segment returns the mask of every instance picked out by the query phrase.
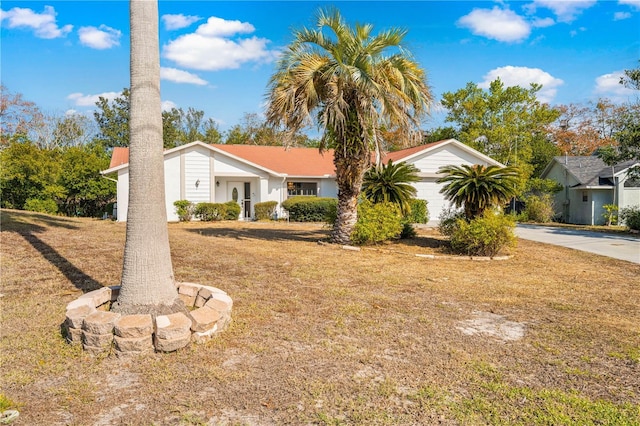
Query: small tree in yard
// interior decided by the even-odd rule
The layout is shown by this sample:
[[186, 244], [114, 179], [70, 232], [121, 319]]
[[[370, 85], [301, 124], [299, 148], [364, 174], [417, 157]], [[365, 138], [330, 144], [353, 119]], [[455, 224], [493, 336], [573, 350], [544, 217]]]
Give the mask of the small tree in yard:
[[457, 208], [463, 207], [466, 219], [471, 220], [482, 215], [485, 210], [494, 207], [501, 207], [517, 194], [520, 181], [520, 174], [518, 169], [514, 167], [501, 167], [494, 165], [487, 166], [481, 165], [468, 165], [454, 166], [441, 167], [437, 173], [446, 174], [436, 182], [445, 184], [439, 192], [445, 194], [445, 198], [453, 202]]
[[415, 196], [417, 192], [416, 188], [410, 184], [421, 180], [418, 174], [418, 169], [413, 165], [402, 162], [395, 164], [391, 160], [386, 164], [382, 164], [371, 168], [365, 173], [363, 183], [362, 189], [364, 197], [373, 203], [386, 202], [396, 203], [404, 215], [410, 213], [411, 205], [411, 201]]

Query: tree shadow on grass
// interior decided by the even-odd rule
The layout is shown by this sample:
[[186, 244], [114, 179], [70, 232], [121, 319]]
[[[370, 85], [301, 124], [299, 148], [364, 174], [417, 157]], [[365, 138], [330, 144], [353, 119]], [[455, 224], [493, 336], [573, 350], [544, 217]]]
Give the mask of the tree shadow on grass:
[[32, 218], [51, 227], [61, 227], [69, 229], [78, 229], [77, 227], [62, 218], [38, 214], [30, 214], [5, 211], [3, 210], [1, 214], [2, 231], [14, 232], [20, 235], [49, 262], [53, 265], [77, 288], [85, 293], [91, 291], [101, 288], [103, 285], [90, 276], [85, 273], [70, 262], [52, 247], [42, 240], [36, 235], [46, 231], [47, 227], [26, 220], [27, 217]]
[[328, 239], [330, 230], [328, 228], [306, 229], [294, 228], [292, 227], [287, 229], [283, 228], [273, 229], [274, 228], [251, 227], [236, 228], [234, 227], [201, 227], [188, 229], [187, 231], [210, 237], [218, 237], [240, 239], [256, 239], [272, 241], [295, 241], [308, 242], [327, 241]]

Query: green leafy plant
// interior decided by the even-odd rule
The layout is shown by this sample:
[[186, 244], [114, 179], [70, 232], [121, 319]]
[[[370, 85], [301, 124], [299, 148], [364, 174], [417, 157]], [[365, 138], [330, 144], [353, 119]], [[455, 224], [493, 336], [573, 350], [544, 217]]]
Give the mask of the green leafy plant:
[[520, 174], [519, 169], [512, 167], [501, 167], [494, 165], [485, 166], [476, 164], [477, 165], [446, 166], [439, 169], [438, 173], [446, 175], [439, 179], [437, 183], [445, 183], [440, 192], [444, 194], [446, 198], [454, 203], [456, 207], [464, 207], [465, 216], [469, 220], [481, 216], [485, 210], [495, 207], [500, 207], [517, 194], [520, 183]]
[[371, 168], [365, 173], [362, 188], [363, 197], [373, 203], [390, 202], [397, 204], [404, 215], [408, 215], [411, 211], [411, 201], [415, 196], [417, 192], [416, 188], [410, 184], [421, 180], [418, 174], [419, 170], [413, 165], [405, 162], [395, 163], [390, 159], [387, 164], [382, 164]]
[[241, 212], [241, 207], [237, 202], [230, 200], [232, 201], [225, 202], [223, 206], [225, 207], [225, 212], [223, 216], [225, 220], [238, 220], [239, 216]]
[[56, 214], [58, 211], [58, 205], [54, 200], [50, 199], [43, 199], [31, 198], [26, 200], [24, 207], [25, 210], [44, 213], [52, 214]]
[[457, 223], [459, 219], [464, 219], [464, 211], [450, 207], [442, 210], [439, 216], [438, 230], [442, 235], [450, 237], [454, 231], [457, 227]]
[[607, 227], [617, 223], [617, 218], [618, 206], [614, 204], [605, 204], [607, 205], [602, 205], [606, 212], [601, 215], [605, 218]]
[[463, 219], [458, 219], [450, 240], [452, 249], [456, 252], [474, 256], [488, 256], [492, 257], [499, 253], [503, 248], [516, 246], [516, 238], [514, 232], [515, 222], [509, 217], [490, 210], [486, 210], [483, 215], [474, 219], [469, 222]]
[[282, 207], [288, 212], [290, 221], [299, 222], [320, 222], [331, 221], [330, 217], [333, 211], [334, 219], [337, 203], [336, 198], [308, 196], [294, 196], [289, 198], [282, 203]]
[[550, 194], [544, 193], [540, 195], [531, 195], [526, 198], [525, 205], [525, 209], [521, 220], [539, 223], [547, 223], [552, 221], [555, 215], [555, 212], [553, 206], [553, 199]]
[[623, 208], [620, 212], [619, 217], [622, 222], [628, 227], [633, 230], [640, 230], [640, 205], [635, 206]]
[[191, 221], [195, 208], [192, 202], [188, 200], [178, 200], [173, 203], [175, 207], [178, 217], [180, 222], [186, 222]]
[[410, 212], [405, 215], [405, 219], [410, 223], [419, 223], [426, 224], [429, 220], [429, 215], [428, 204], [427, 200], [413, 198], [410, 201]]
[[400, 237], [403, 230], [402, 215], [400, 209], [397, 204], [389, 202], [383, 202], [374, 204], [367, 200], [363, 200], [358, 206], [358, 220], [354, 227], [351, 237], [352, 241], [357, 244], [374, 244]]
[[225, 204], [215, 203], [211, 203], [203, 202], [197, 204], [194, 211], [194, 215], [202, 221], [218, 221], [223, 220], [226, 216], [227, 211], [227, 207]]
[[273, 218], [275, 213], [276, 208], [278, 203], [275, 201], [269, 201], [265, 202], [257, 203], [254, 206], [256, 220], [268, 220]]

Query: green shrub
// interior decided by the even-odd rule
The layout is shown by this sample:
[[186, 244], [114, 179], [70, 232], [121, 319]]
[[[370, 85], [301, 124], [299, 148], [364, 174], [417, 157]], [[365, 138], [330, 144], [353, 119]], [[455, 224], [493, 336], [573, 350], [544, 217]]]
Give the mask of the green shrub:
[[606, 222], [607, 227], [608, 226], [614, 225], [617, 223], [618, 219], [617, 214], [619, 209], [617, 205], [613, 204], [607, 204], [602, 206], [605, 210], [605, 213], [602, 214]]
[[58, 206], [56, 202], [52, 199], [48, 199], [44, 200], [35, 198], [31, 198], [26, 200], [24, 207], [25, 210], [44, 213], [51, 214], [56, 214], [58, 211]]
[[194, 211], [195, 216], [202, 221], [218, 221], [222, 220], [226, 217], [227, 209], [226, 204], [216, 203], [211, 203], [203, 202], [197, 204]]
[[417, 233], [415, 228], [412, 223], [405, 220], [403, 220], [402, 223], [402, 230], [400, 235], [400, 239], [405, 239], [412, 238], [416, 237]]
[[450, 240], [452, 249], [456, 252], [474, 256], [495, 256], [498, 252], [505, 247], [513, 247], [516, 243], [516, 238], [514, 232], [515, 224], [511, 218], [502, 214], [498, 214], [489, 210], [482, 215], [468, 222], [464, 219], [458, 219]]
[[524, 211], [522, 217], [526, 221], [540, 223], [547, 223], [552, 221], [555, 215], [553, 204], [553, 197], [549, 194], [542, 194], [540, 195], [531, 195], [526, 198]]
[[429, 213], [427, 205], [428, 204], [427, 200], [417, 199], [413, 198], [410, 202], [410, 212], [405, 216], [409, 223], [419, 223], [426, 224], [429, 220]]
[[188, 200], [178, 200], [173, 203], [175, 207], [176, 213], [178, 215], [179, 221], [184, 222], [191, 221], [194, 211], [194, 206], [192, 202]]
[[457, 223], [459, 219], [465, 219], [464, 211], [453, 208], [449, 208], [447, 209], [443, 209], [439, 217], [438, 231], [445, 236], [451, 237], [451, 236], [457, 227]]
[[356, 244], [373, 244], [378, 243], [399, 237], [403, 229], [403, 221], [401, 211], [397, 204], [388, 202], [383, 202], [374, 204], [365, 200], [358, 205], [358, 220], [351, 235], [351, 240]]
[[628, 227], [633, 230], [640, 230], [640, 205], [633, 206], [624, 208], [620, 211], [619, 217], [624, 224]]
[[325, 197], [305, 196], [294, 196], [289, 198], [282, 203], [282, 207], [288, 212], [290, 221], [299, 222], [322, 222], [330, 220], [328, 218], [335, 209], [337, 205], [337, 199]]
[[268, 220], [273, 218], [278, 203], [275, 201], [269, 201], [265, 202], [257, 203], [254, 206], [256, 220]]
[[241, 206], [236, 202], [232, 200], [227, 202], [223, 205], [226, 209], [226, 210], [223, 216], [225, 220], [238, 220], [239, 216], [241, 212]]

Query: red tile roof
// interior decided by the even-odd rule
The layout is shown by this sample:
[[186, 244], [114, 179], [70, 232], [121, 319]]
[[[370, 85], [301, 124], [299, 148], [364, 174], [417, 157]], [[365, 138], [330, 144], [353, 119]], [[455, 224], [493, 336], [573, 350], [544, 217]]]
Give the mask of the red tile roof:
[[[326, 150], [321, 154], [317, 148], [285, 148], [281, 146], [270, 146], [211, 144], [210, 146], [251, 163], [274, 172], [291, 176], [316, 176], [335, 175], [335, 167], [333, 163], [334, 150]], [[391, 160], [398, 162], [405, 158], [429, 148], [439, 145], [447, 141], [440, 141], [398, 151], [386, 153], [381, 157], [384, 164]], [[117, 147], [113, 149], [110, 168], [116, 167], [128, 163], [129, 148]], [[376, 161], [374, 155], [371, 161]]]
[[314, 176], [335, 175], [335, 168], [333, 161], [334, 154], [333, 150], [326, 150], [321, 154], [317, 148], [290, 148], [286, 149], [281, 146], [232, 145], [220, 144], [213, 144], [212, 146], [223, 151], [252, 163], [281, 174], [286, 174], [292, 176]]

